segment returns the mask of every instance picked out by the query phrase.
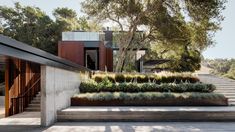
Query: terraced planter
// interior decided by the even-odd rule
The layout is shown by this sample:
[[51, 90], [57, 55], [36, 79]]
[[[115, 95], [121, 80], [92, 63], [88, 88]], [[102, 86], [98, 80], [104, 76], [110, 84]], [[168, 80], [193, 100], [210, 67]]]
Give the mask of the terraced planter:
[[228, 100], [227, 98], [219, 99], [185, 99], [181, 98], [173, 99], [167, 99], [149, 100], [120, 100], [116, 99], [112, 100], [89, 100], [86, 98], [80, 98], [72, 97], [71, 100], [71, 106], [228, 106]]

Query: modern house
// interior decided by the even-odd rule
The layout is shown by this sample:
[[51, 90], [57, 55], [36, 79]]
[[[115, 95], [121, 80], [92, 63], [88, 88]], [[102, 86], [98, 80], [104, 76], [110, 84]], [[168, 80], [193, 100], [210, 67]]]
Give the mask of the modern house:
[[[113, 31], [105, 30], [107, 31], [99, 32], [85, 32], [81, 31], [67, 32], [63, 32], [62, 35], [62, 41], [59, 42], [58, 47], [58, 56], [69, 60], [78, 64], [86, 67], [92, 70], [99, 70], [104, 71], [106, 70], [111, 72], [114, 68], [115, 59], [115, 55], [117, 52], [118, 48], [115, 43], [113, 39], [114, 33]], [[141, 59], [141, 58], [145, 53], [145, 49], [142, 50], [138, 51], [137, 52], [135, 58], [135, 59], [137, 63], [136, 68], [141, 72], [143, 68], [143, 63]]]

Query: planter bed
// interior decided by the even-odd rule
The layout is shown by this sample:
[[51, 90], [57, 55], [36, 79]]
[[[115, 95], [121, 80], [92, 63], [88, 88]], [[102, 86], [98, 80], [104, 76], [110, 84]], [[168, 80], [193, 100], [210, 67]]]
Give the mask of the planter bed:
[[[166, 97], [167, 93], [163, 93], [161, 94], [166, 94], [165, 97], [158, 95], [162, 95], [159, 93], [157, 93], [157, 98], [155, 94], [154, 96], [156, 97], [147, 97], [143, 97], [145, 93], [142, 93], [142, 97], [138, 97], [137, 95], [133, 95], [136, 96], [132, 99], [131, 99], [127, 97], [126, 99], [119, 96], [115, 97], [111, 97], [111, 95], [116, 93], [107, 93], [107, 97], [108, 95], [110, 97], [108, 98], [103, 97], [106, 96], [105, 93], [93, 93], [94, 98], [93, 96], [92, 98], [92, 94], [78, 94], [71, 98], [71, 106], [227, 106], [228, 104], [228, 99], [222, 95], [212, 93], [208, 94], [202, 93], [193, 93], [195, 94], [199, 94], [195, 96], [190, 96], [191, 93], [183, 94], [169, 94]], [[133, 93], [121, 93], [124, 94], [129, 94], [126, 96], [132, 96]], [[189, 97], [182, 97], [186, 95]], [[99, 94], [103, 94], [100, 97]]]

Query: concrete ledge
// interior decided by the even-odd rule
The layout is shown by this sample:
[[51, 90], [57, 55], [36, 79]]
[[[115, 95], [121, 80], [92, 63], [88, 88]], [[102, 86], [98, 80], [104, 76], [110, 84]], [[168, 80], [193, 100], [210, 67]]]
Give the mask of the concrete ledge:
[[118, 121], [135, 122], [147, 121], [151, 122], [154, 121], [159, 122], [166, 121], [177, 121], [175, 122], [194, 121], [235, 121], [235, 107], [70, 107], [70, 108], [62, 110], [57, 112], [57, 121], [62, 122], [72, 121], [72, 122], [81, 121], [96, 122], [105, 121], [109, 121], [120, 122]]

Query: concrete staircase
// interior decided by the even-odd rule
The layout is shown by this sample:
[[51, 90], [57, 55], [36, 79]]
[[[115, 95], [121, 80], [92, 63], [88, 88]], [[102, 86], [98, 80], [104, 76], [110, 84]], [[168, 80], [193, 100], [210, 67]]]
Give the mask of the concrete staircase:
[[107, 122], [148, 122], [158, 122], [177, 121], [181, 122], [188, 121], [235, 121], [235, 107], [229, 106], [231, 107], [138, 107], [134, 106], [126, 107], [93, 107], [76, 107], [74, 106], [57, 112], [57, 121], [62, 122], [82, 122], [86, 121], [89, 122], [98, 122], [102, 121]]
[[202, 82], [207, 83], [211, 83], [215, 85], [217, 89], [216, 90], [215, 92], [223, 94], [228, 98], [230, 106], [231, 105], [235, 105], [235, 80], [230, 79], [226, 78], [219, 77], [214, 75], [208, 74], [198, 74], [198, 76]]
[[35, 96], [37, 97], [34, 97], [34, 98], [29, 105], [25, 110], [25, 111], [30, 112], [40, 112], [41, 111], [40, 108], [41, 97], [40, 92]]

